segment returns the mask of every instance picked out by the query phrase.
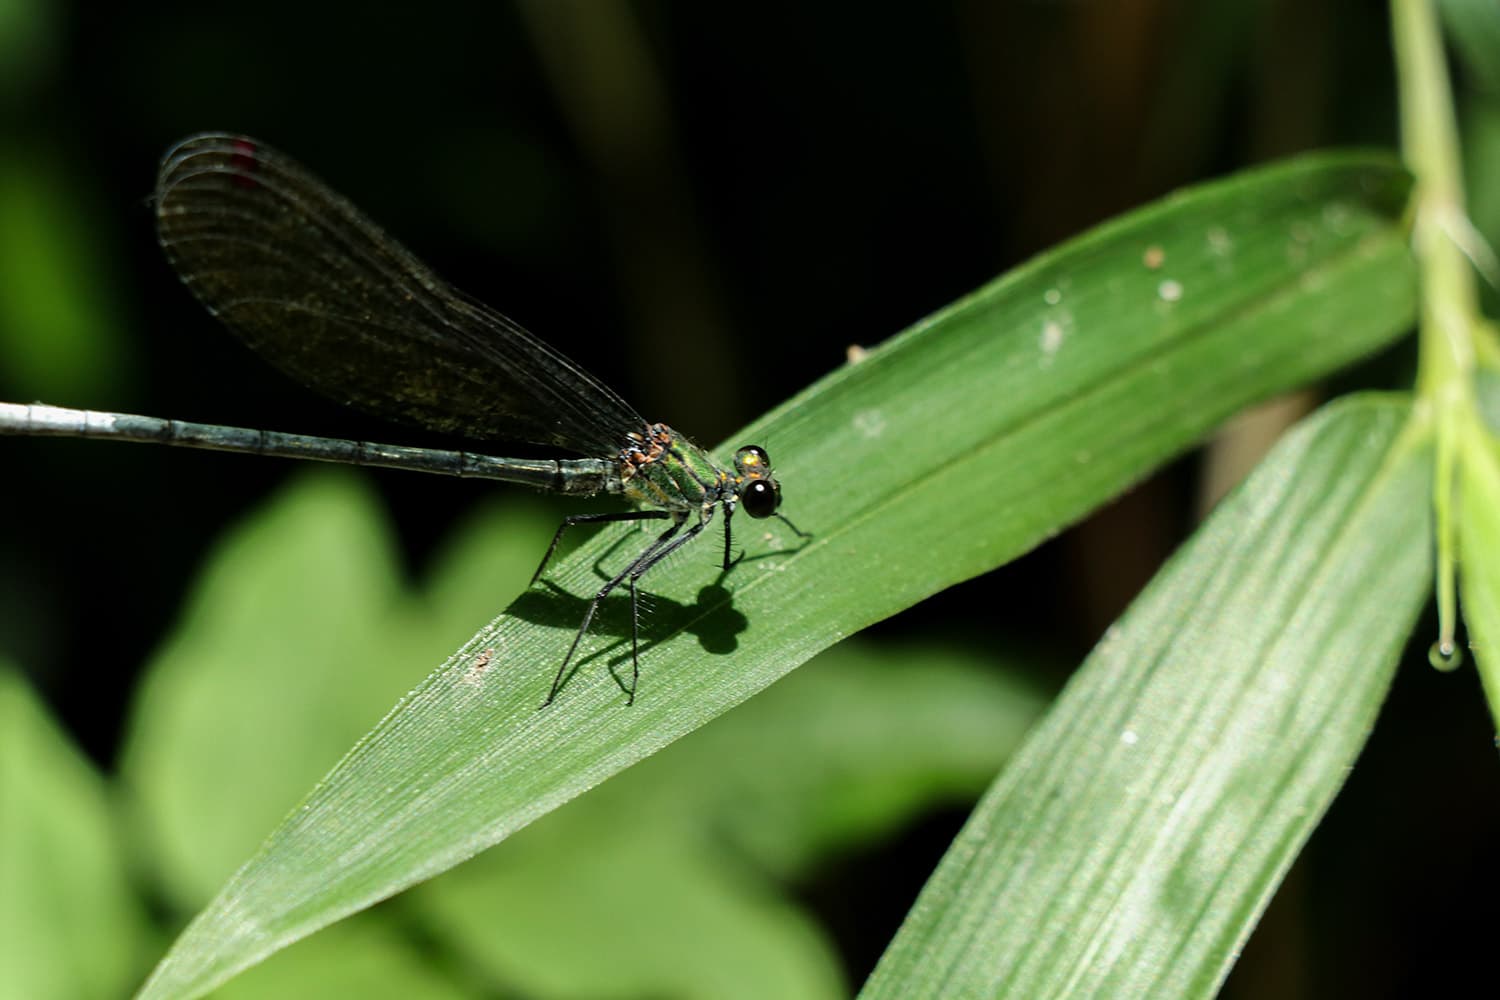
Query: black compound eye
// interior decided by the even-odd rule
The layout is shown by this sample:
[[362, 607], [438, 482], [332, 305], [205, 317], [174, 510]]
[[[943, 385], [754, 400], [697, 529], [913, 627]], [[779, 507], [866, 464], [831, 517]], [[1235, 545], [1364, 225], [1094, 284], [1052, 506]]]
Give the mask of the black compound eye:
[[765, 518], [771, 516], [779, 505], [780, 500], [779, 491], [771, 482], [764, 480], [752, 480], [744, 484], [740, 492], [740, 500], [749, 516], [756, 518]]

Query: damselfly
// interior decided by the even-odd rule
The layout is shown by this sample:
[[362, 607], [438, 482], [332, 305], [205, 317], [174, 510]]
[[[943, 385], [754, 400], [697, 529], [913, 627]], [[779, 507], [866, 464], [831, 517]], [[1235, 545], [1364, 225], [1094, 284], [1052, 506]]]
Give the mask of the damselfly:
[[751, 518], [777, 517], [800, 537], [809, 537], [778, 512], [782, 496], [765, 450], [753, 445], [738, 449], [728, 469], [664, 424], [648, 422], [608, 387], [504, 316], [453, 288], [294, 160], [249, 137], [206, 133], [186, 139], [165, 154], [154, 193], [158, 236], [171, 264], [199, 300], [256, 352], [299, 382], [343, 403], [412, 425], [477, 441], [505, 440], [547, 446], [586, 458], [524, 459], [324, 438], [43, 405], [0, 403], [0, 434], [94, 437], [404, 469], [509, 482], [573, 496], [621, 495], [638, 509], [565, 517], [531, 580], [538, 581], [568, 527], [585, 523], [662, 519], [668, 525], [626, 566], [594, 593], [542, 706], [554, 701], [603, 600], [621, 584], [628, 586], [632, 624], [630, 684], [611, 672], [632, 704], [639, 679], [638, 582], [653, 566], [701, 534], [721, 508], [724, 520], [723, 568], [732, 567], [730, 519], [740, 504]]

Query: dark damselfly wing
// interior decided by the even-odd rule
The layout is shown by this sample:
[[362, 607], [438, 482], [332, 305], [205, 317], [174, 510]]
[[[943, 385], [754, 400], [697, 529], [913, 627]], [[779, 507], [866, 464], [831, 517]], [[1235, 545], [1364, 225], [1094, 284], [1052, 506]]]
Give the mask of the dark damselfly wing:
[[165, 155], [157, 179], [156, 208], [159, 240], [178, 274], [206, 307], [261, 356], [304, 385], [338, 401], [387, 418], [472, 439], [522, 441], [602, 458], [616, 454], [628, 432], [641, 431], [645, 421], [610, 389], [512, 321], [448, 285], [420, 261], [292, 159], [251, 138], [227, 134], [201, 134], [184, 140]]

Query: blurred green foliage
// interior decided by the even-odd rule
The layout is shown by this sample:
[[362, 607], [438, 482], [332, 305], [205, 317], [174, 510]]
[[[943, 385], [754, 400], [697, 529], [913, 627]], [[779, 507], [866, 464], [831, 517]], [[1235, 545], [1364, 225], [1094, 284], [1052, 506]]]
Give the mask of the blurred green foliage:
[[100, 258], [100, 235], [86, 206], [90, 202], [61, 158], [34, 148], [0, 161], [0, 355], [5, 358], [3, 384], [19, 391], [22, 387], [53, 400], [83, 401], [98, 398], [111, 383], [129, 382], [131, 369], [116, 320], [120, 307], [111, 294], [112, 278]]

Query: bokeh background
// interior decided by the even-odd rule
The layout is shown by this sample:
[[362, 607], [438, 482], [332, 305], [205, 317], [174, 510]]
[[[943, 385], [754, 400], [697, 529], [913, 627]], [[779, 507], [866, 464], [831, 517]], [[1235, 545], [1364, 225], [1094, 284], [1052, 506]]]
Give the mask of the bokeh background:
[[[311, 2], [102, 4], [11, 0], [0, 4], [0, 397], [330, 435], [442, 444], [335, 407], [283, 379], [219, 328], [178, 284], [154, 243], [149, 202], [157, 158], [173, 140], [200, 129], [246, 131], [296, 156], [456, 284], [513, 316], [621, 391], [643, 413], [716, 445], [749, 419], [842, 363], [849, 345], [873, 345], [1056, 241], [1181, 185], [1317, 146], [1395, 144], [1395, 105], [1385, 8], [1376, 2], [1049, 2], [718, 6], [662, 3], [433, 1], [397, 7]], [[1424, 664], [1430, 625], [1412, 650], [1369, 750], [1251, 941], [1227, 996], [1431, 995], [1481, 969], [1494, 918], [1470, 918], [1500, 884], [1493, 730], [1471, 671], [1441, 676]], [[82, 442], [0, 439], [0, 656], [18, 666], [71, 738], [106, 775], [115, 767], [139, 671], [168, 635], [214, 541], [302, 472], [288, 463]], [[1409, 385], [1413, 361], [1408, 347], [1276, 408], [1208, 453], [1188, 457], [1039, 551], [871, 630], [866, 641], [895, 647], [935, 637], [1047, 691], [1057, 687], [1223, 488], [1288, 420], [1340, 387]], [[787, 890], [825, 927], [851, 984], [861, 982], [967, 810], [951, 801], [795, 878]], [[390, 516], [407, 572], [419, 577], [449, 531], [494, 487], [398, 473], [367, 473]], [[1495, 240], [1494, 101], [1482, 78], [1459, 75], [1479, 223]], [[825, 471], [857, 491], [858, 468]], [[412, 664], [413, 685], [433, 663]]]

